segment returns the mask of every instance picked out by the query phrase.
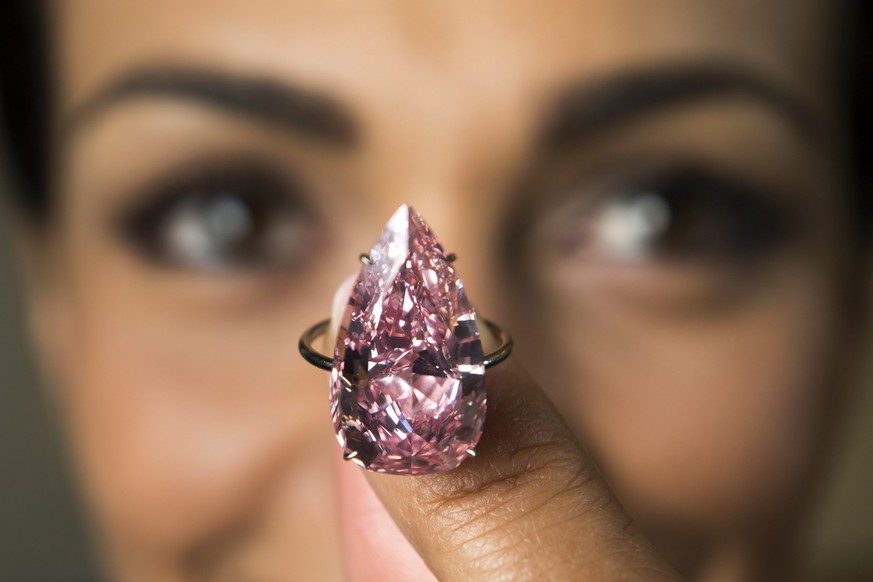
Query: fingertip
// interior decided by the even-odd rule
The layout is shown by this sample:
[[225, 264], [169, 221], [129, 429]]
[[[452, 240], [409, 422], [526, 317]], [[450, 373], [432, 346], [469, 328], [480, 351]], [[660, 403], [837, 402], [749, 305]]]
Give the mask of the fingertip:
[[363, 470], [337, 457], [337, 474], [339, 497], [341, 539], [346, 575], [351, 582], [370, 582], [376, 580], [383, 582], [398, 582], [412, 580], [428, 582], [437, 580], [400, 530], [380, 500], [370, 486]]
[[357, 273], [353, 273], [346, 278], [337, 288], [332, 299], [332, 303], [330, 323], [324, 337], [324, 341], [325, 347], [329, 349], [333, 347], [333, 342], [337, 335], [340, 323], [344, 314], [346, 307], [357, 277]]

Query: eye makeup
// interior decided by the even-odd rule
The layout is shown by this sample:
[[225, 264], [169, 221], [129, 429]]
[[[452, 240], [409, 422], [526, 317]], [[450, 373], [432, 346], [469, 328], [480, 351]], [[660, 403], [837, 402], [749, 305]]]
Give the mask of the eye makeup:
[[306, 200], [301, 182], [268, 162], [261, 160], [224, 157], [192, 165], [154, 180], [132, 197], [134, 202], [117, 212], [112, 221], [113, 230], [136, 255], [157, 266], [203, 272], [233, 272], [294, 267], [303, 261], [311, 250], [317, 222], [314, 213]]
[[686, 315], [700, 317], [729, 312], [764, 293], [802, 251], [809, 235], [808, 210], [801, 198], [806, 193], [783, 190], [775, 176], [764, 176], [702, 156], [639, 153], [614, 157], [602, 163], [565, 168], [526, 186], [528, 206], [513, 219], [516, 229], [505, 231], [505, 247], [515, 258], [504, 267], [526, 299], [537, 296], [543, 305], [560, 305], [569, 313], [595, 302], [606, 301], [627, 310], [640, 309], [666, 316]]
[[570, 183], [559, 197], [558, 213], [562, 215], [558, 231], [561, 251], [565, 256], [583, 256], [599, 260], [622, 262], [657, 261], [680, 263], [710, 268], [750, 266], [766, 258], [797, 233], [797, 218], [792, 209], [762, 187], [748, 180], [722, 170], [691, 162], [652, 165], [614, 171]]

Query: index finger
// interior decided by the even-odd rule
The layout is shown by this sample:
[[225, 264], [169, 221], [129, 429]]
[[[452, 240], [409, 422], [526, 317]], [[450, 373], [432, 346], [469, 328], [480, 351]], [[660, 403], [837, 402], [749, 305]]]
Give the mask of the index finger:
[[368, 473], [368, 480], [401, 530], [440, 580], [574, 580], [677, 580], [680, 576], [637, 530], [590, 458], [577, 443], [548, 400], [516, 363], [490, 369], [487, 376], [489, 407], [484, 434], [474, 457], [450, 472], [412, 477]]
[[[636, 529], [588, 455], [583, 450], [548, 399], [522, 369], [512, 358], [486, 372], [488, 409], [484, 432], [475, 456], [451, 471], [412, 477], [365, 472], [367, 479], [396, 524], [439, 580], [568, 580], [582, 578], [594, 580], [634, 579], [671, 580], [679, 578], [669, 564]], [[391, 563], [393, 547], [366, 544], [372, 561]], [[334, 303], [333, 328], [342, 314], [342, 302]], [[486, 325], [481, 328], [483, 344], [494, 346]], [[336, 296], [345, 296], [351, 281], [344, 282]]]

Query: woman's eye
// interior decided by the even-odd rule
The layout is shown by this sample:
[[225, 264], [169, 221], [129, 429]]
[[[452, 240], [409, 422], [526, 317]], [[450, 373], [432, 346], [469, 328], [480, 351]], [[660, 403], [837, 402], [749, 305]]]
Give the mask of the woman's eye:
[[562, 247], [568, 251], [597, 259], [620, 262], [635, 262], [649, 260], [668, 260], [737, 265], [752, 263], [764, 257], [787, 238], [791, 231], [788, 213], [773, 201], [773, 197], [731, 177], [693, 168], [651, 173], [602, 185], [597, 193], [569, 211], [562, 236]]
[[143, 256], [159, 263], [187, 269], [210, 271], [288, 266], [302, 258], [312, 227], [311, 215], [294, 188], [283, 178], [263, 170], [241, 169], [224, 169], [201, 172], [166, 182], [144, 197], [146, 202], [123, 214], [120, 223], [124, 238]]

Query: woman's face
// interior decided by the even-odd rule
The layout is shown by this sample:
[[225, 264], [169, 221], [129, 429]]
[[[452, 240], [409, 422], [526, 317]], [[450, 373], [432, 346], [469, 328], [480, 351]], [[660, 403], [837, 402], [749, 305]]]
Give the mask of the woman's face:
[[331, 469], [338, 453], [329, 424], [326, 377], [295, 354], [300, 331], [328, 313], [334, 287], [351, 272], [396, 206], [406, 201], [422, 213], [451, 252], [478, 310], [512, 330], [521, 360], [593, 453], [623, 502], [669, 552], [673, 540], [747, 540], [794, 509], [809, 471], [843, 331], [838, 323], [839, 260], [848, 251], [830, 24], [827, 2], [672, 1], [550, 2], [303, 2], [272, 0], [202, 2], [71, 0], [58, 2], [57, 226], [43, 242], [32, 307], [45, 366], [55, 382], [85, 487], [113, 567], [128, 581], [210, 577], [269, 581], [290, 568], [303, 580], [338, 576]]

